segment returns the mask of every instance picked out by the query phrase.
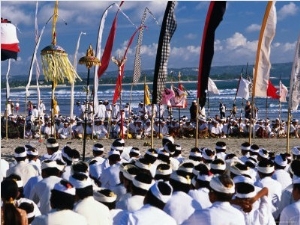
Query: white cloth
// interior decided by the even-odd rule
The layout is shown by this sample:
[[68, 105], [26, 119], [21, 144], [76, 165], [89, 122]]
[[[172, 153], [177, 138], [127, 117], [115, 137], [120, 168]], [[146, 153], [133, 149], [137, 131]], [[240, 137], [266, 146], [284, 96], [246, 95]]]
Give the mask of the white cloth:
[[12, 174], [16, 174], [20, 176], [23, 182], [23, 185], [25, 185], [30, 178], [39, 175], [38, 172], [32, 165], [27, 163], [23, 161], [21, 161], [16, 164], [16, 165], [12, 167], [7, 170], [7, 176], [11, 175]]
[[177, 224], [181, 224], [189, 218], [197, 209], [201, 209], [200, 205], [190, 196], [184, 192], [180, 191], [174, 191], [170, 199], [166, 204], [163, 210], [173, 218], [176, 220]]
[[279, 209], [279, 213], [282, 212], [283, 209], [287, 206], [294, 203], [295, 202], [292, 196], [293, 184], [290, 184], [289, 186], [284, 189], [282, 193], [282, 197], [280, 203]]
[[5, 160], [1, 158], [1, 175], [0, 179], [1, 183], [4, 177], [5, 178], [7, 174], [7, 172], [9, 168], [9, 163]]
[[89, 225], [108, 225], [112, 224], [112, 221], [108, 207], [94, 199], [92, 195], [88, 197], [78, 201], [75, 205], [74, 207], [74, 211], [81, 215], [85, 217]]
[[218, 202], [214, 202], [212, 206], [206, 209], [202, 210], [197, 210], [189, 219], [182, 224], [186, 225], [245, 225], [245, 220], [243, 214], [237, 209], [232, 206], [231, 206], [229, 202], [222, 202], [216, 201]]
[[85, 218], [81, 215], [72, 211], [73, 210], [65, 210], [55, 211], [55, 210], [45, 215], [42, 215], [37, 217], [33, 220], [32, 225], [63, 225], [67, 224], [78, 225], [87, 225], [87, 222]]
[[282, 186], [282, 190], [284, 189], [291, 184], [292, 184], [292, 180], [288, 172], [283, 169], [277, 169], [277, 171], [276, 169], [272, 175], [272, 177], [273, 179], [278, 181]]
[[97, 115], [100, 119], [104, 119], [105, 118], [106, 110], [106, 106], [102, 104], [99, 104], [98, 106], [98, 110]]
[[209, 189], [205, 188], [199, 188], [201, 189], [190, 190], [188, 193], [194, 200], [198, 202], [202, 209], [204, 209], [210, 207], [212, 204], [209, 199], [208, 193], [209, 195]]
[[45, 178], [36, 184], [31, 191], [29, 199], [33, 200], [35, 203], [40, 205], [40, 210], [42, 214], [47, 214], [51, 209], [50, 203], [51, 191], [56, 183], [60, 182], [61, 178], [59, 177], [54, 176], [50, 176], [50, 177]]
[[21, 198], [16, 201], [17, 202], [17, 206], [20, 206], [21, 203], [28, 203], [33, 205], [34, 207], [34, 208], [33, 212], [35, 217], [40, 216], [41, 214], [41, 213], [36, 203], [29, 199], [25, 198]]
[[100, 177], [101, 187], [108, 188], [106, 189], [111, 189], [118, 185], [120, 182], [119, 174], [120, 170], [120, 164], [118, 163], [112, 165], [103, 171]]
[[293, 225], [300, 224], [300, 202], [298, 199], [298, 201], [292, 204], [285, 207], [282, 212], [281, 212], [279, 225]]
[[30, 197], [30, 193], [33, 188], [37, 183], [43, 179], [41, 176], [34, 176], [36, 177], [31, 177], [28, 181], [23, 187], [24, 189], [23, 188], [23, 193], [25, 197], [25, 198], [29, 198]]
[[270, 177], [266, 177], [258, 181], [254, 184], [261, 188], [266, 187], [268, 188], [268, 197], [273, 206], [272, 213], [275, 219], [277, 219], [279, 216], [280, 211], [279, 210], [282, 192], [282, 188], [280, 183]]
[[119, 209], [111, 209], [110, 212], [111, 217], [113, 221], [113, 225], [120, 225], [124, 216], [126, 215], [127, 211], [126, 211]]
[[175, 225], [177, 224], [175, 220], [170, 216], [159, 208], [146, 204], [139, 210], [132, 213], [129, 213], [124, 216], [122, 222], [121, 220], [121, 224], [134, 225]]
[[120, 209], [127, 210], [129, 212], [133, 212], [138, 210], [142, 208], [144, 205], [144, 200], [145, 196], [137, 195], [133, 195], [135, 196], [131, 196], [123, 201], [123, 203], [124, 203], [122, 208]]

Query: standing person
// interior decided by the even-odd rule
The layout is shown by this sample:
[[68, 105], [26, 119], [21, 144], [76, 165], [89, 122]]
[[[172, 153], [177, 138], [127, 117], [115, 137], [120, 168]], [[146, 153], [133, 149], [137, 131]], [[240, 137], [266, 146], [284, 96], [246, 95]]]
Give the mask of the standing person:
[[246, 103], [244, 111], [245, 111], [245, 118], [250, 119], [251, 119], [251, 108], [252, 108], [249, 100], [247, 100]]
[[29, 100], [27, 104], [28, 116], [31, 116], [32, 114], [33, 105], [31, 101], [30, 102]]
[[190, 107], [190, 120], [193, 122], [195, 122], [197, 118], [197, 103], [195, 99], [192, 103], [192, 105]]
[[38, 111], [40, 116], [43, 116], [44, 115], [46, 111], [46, 107], [44, 103], [43, 104], [43, 100], [40, 100], [39, 104], [38, 105]]
[[15, 105], [16, 114], [18, 114], [18, 113], [20, 109], [19, 99], [17, 99], [17, 101]]
[[77, 101], [75, 106], [74, 107], [74, 113], [77, 119], [78, 118], [84, 118], [82, 116], [83, 114], [81, 106], [80, 101]]
[[102, 100], [100, 100], [99, 103], [98, 107], [98, 111], [94, 113], [96, 114], [95, 116], [102, 120], [103, 119], [104, 121], [106, 112], [106, 106], [104, 105]]
[[220, 119], [221, 119], [225, 118], [226, 108], [225, 103], [224, 105], [221, 101], [219, 105]]
[[111, 103], [110, 105], [107, 99], [106, 101], [105, 99], [104, 104], [106, 108], [105, 115], [105, 119], [107, 120], [111, 120], [111, 116], [112, 108]]

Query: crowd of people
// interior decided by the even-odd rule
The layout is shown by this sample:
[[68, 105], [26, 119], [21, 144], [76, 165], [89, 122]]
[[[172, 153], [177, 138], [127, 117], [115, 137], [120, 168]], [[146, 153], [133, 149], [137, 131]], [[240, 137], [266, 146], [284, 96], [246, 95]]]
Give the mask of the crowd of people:
[[[57, 103], [51, 119], [51, 114], [46, 114], [46, 108], [42, 100], [37, 106], [28, 101], [28, 115], [25, 117], [11, 113], [8, 119], [8, 137], [29, 139], [54, 137], [58, 139], [70, 139], [74, 138], [81, 139], [86, 135], [86, 138], [99, 139], [115, 138], [119, 137], [126, 138], [150, 138], [153, 130], [153, 137], [161, 137], [165, 135], [171, 135], [178, 138], [196, 138], [197, 134], [199, 138], [217, 138], [240, 137], [249, 137], [249, 131], [253, 138], [286, 138], [289, 130], [290, 137], [299, 138], [300, 132], [300, 127], [298, 119], [294, 118], [289, 125], [284, 121], [277, 118], [275, 120], [265, 119], [252, 118], [251, 113], [251, 105], [248, 100], [245, 107], [245, 117], [243, 118], [237, 116], [235, 107], [230, 111], [230, 115], [226, 117], [226, 106], [220, 102], [220, 114], [213, 117], [207, 117], [205, 114], [205, 109], [197, 110], [198, 104], [194, 100], [190, 107], [190, 113], [189, 117], [185, 115], [180, 116], [180, 118], [174, 118], [169, 108], [162, 104], [154, 105], [145, 105], [141, 101], [136, 109], [132, 109], [130, 104], [126, 103], [122, 109], [119, 104], [111, 104], [106, 100], [104, 101], [100, 100], [96, 109], [93, 108], [93, 101], [87, 102], [82, 102], [77, 101], [74, 107], [74, 117], [60, 115]], [[5, 121], [6, 117], [2, 117], [2, 124], [1, 131], [2, 137], [6, 137], [6, 125]]]
[[39, 151], [33, 146], [28, 144], [14, 148], [14, 161], [9, 163], [1, 157], [1, 197], [2, 201], [1, 214], [2, 224], [17, 225], [70, 224], [74, 225], [95, 224], [114, 224], [118, 225], [127, 224], [155, 224], [170, 225], [174, 224], [221, 225], [252, 225], [299, 224], [300, 218], [300, 146], [292, 147], [292, 154], [284, 153], [272, 154], [268, 150], [247, 142], [242, 143], [240, 147], [241, 151], [239, 156], [226, 151], [226, 143], [222, 141], [217, 141], [214, 149], [194, 147], [190, 149], [188, 157], [183, 157], [181, 144], [175, 143], [173, 136], [166, 135], [162, 139], [161, 148], [157, 149], [149, 148], [143, 155], [138, 147], [126, 145], [124, 139], [118, 138], [112, 141], [110, 149], [105, 149], [101, 142], [95, 143], [92, 148], [93, 158], [87, 161], [81, 160], [79, 151], [68, 146], [60, 147], [56, 139], [52, 137], [48, 138], [45, 146], [47, 153], [39, 156]]

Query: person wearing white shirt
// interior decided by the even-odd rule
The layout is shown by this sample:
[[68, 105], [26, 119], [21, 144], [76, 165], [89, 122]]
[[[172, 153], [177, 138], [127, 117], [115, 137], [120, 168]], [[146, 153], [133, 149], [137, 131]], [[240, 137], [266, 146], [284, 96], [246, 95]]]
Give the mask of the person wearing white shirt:
[[278, 181], [282, 186], [282, 190], [283, 190], [291, 184], [292, 184], [292, 180], [289, 173], [285, 170], [286, 165], [287, 167], [287, 162], [286, 155], [284, 154], [277, 154], [275, 157], [274, 162], [275, 170], [272, 176], [273, 179]]
[[231, 206], [230, 202], [235, 191], [235, 186], [232, 180], [229, 176], [225, 175], [220, 175], [212, 178], [210, 182], [210, 187], [209, 198], [212, 203], [212, 206], [203, 210], [197, 210], [188, 218], [189, 219], [182, 224], [187, 225], [207, 225], [211, 224], [212, 225], [216, 224], [229, 225], [245, 225], [245, 220], [243, 214], [237, 209]]
[[20, 146], [16, 148], [14, 152], [14, 157], [17, 163], [9, 168], [7, 171], [6, 175], [8, 176], [12, 174], [16, 174], [20, 176], [24, 184], [25, 185], [30, 178], [36, 176], [38, 176], [38, 171], [30, 164], [27, 163], [29, 162], [25, 162], [27, 155], [25, 148], [26, 147]]
[[293, 179], [293, 187], [292, 196], [295, 202], [285, 207], [282, 211], [280, 217], [279, 225], [290, 225], [299, 224], [300, 220], [300, 177], [298, 176], [294, 176]]
[[30, 193], [29, 199], [33, 200], [36, 204], [39, 204], [39, 207], [42, 214], [44, 214], [48, 213], [51, 209], [50, 201], [51, 191], [56, 183], [60, 181], [61, 180], [60, 176], [60, 172], [58, 168], [57, 167], [57, 162], [52, 160], [46, 160], [42, 162], [42, 177], [44, 178], [35, 185], [33, 187]]
[[96, 115], [97, 117], [104, 120], [105, 118], [106, 110], [106, 106], [102, 103], [104, 102], [100, 100], [99, 103], [98, 107], [98, 111]]
[[68, 122], [64, 122], [64, 126], [62, 128], [58, 129], [58, 134], [60, 139], [71, 139], [73, 136], [73, 131], [71, 127], [70, 127]]
[[275, 220], [277, 220], [279, 216], [280, 212], [279, 206], [280, 206], [281, 197], [282, 193], [282, 188], [281, 184], [277, 181], [271, 178], [271, 177], [274, 172], [274, 164], [271, 160], [267, 159], [262, 159], [258, 164], [257, 168], [260, 179], [260, 180], [256, 181], [255, 185], [262, 188], [266, 186], [269, 190], [269, 192], [268, 196], [269, 200], [272, 204], [272, 213], [274, 217]]
[[42, 160], [46, 159], [53, 160], [59, 160], [63, 161], [62, 158], [62, 152], [63, 151], [59, 150], [59, 144], [55, 138], [51, 137], [49, 139], [48, 137], [46, 144], [47, 154], [45, 154], [42, 156]]
[[174, 190], [172, 195], [171, 197], [166, 204], [163, 210], [172, 217], [176, 220], [177, 224], [181, 224], [185, 222], [197, 209], [201, 209], [200, 205], [193, 199], [187, 193], [189, 192], [191, 184], [191, 180], [189, 176], [185, 173], [182, 171], [177, 170], [179, 171], [175, 171], [171, 174], [170, 181], [169, 181]]
[[46, 111], [46, 108], [44, 102], [43, 104], [43, 100], [40, 100], [40, 102], [38, 106], [39, 115], [43, 116]]
[[116, 119], [119, 113], [120, 109], [119, 104], [118, 106], [115, 102], [112, 106], [111, 117], [112, 119]]
[[210, 130], [210, 133], [211, 137], [221, 137], [222, 131], [221, 127], [220, 127], [218, 122], [217, 121], [213, 121], [213, 125]]
[[147, 193], [144, 201], [145, 205], [141, 209], [131, 213], [126, 214], [121, 220], [120, 224], [137, 225], [143, 225], [147, 220], [147, 224], [164, 225], [174, 225], [178, 223], [173, 218], [163, 211], [164, 206], [171, 196], [173, 189], [170, 185], [162, 181], [158, 181], [152, 185], [150, 189]]
[[85, 217], [89, 225], [111, 225], [112, 221], [110, 217], [110, 213], [108, 207], [99, 202], [94, 199], [93, 194], [93, 186], [90, 178], [84, 174], [76, 173], [69, 178], [70, 183], [74, 186], [76, 190], [75, 195], [78, 200], [74, 206], [74, 212], [75, 212]]
[[9, 164], [5, 159], [1, 158], [1, 175], [0, 179], [1, 183], [2, 181], [6, 176], [7, 172], [9, 168]]
[[85, 217], [73, 211], [74, 204], [75, 200], [75, 189], [71, 183], [65, 180], [61, 180], [52, 187], [51, 194], [50, 203], [52, 207], [52, 211], [46, 214], [37, 217], [33, 220], [32, 225], [51, 225], [62, 224], [83, 225], [88, 225], [87, 221]]
[[103, 120], [97, 119], [95, 119], [95, 123], [93, 129], [93, 136], [96, 136], [97, 139], [104, 139], [108, 138], [108, 132], [103, 122]]
[[37, 118], [39, 117], [39, 110], [38, 110], [36, 105], [33, 105], [32, 116], [32, 117]]

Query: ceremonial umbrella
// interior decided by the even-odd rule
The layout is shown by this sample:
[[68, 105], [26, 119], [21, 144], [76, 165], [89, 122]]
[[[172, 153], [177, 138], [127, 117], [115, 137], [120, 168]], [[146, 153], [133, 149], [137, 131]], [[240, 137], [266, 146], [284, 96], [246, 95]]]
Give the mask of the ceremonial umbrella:
[[[88, 102], [88, 95], [89, 85], [90, 73], [90, 69], [92, 66], [101, 65], [100, 61], [96, 56], [95, 58], [94, 53], [91, 45], [90, 45], [86, 52], [86, 56], [80, 58], [79, 60], [79, 64], [83, 64], [88, 68], [87, 81], [87, 86], [86, 99], [86, 103]], [[86, 139], [86, 135], [87, 117], [88, 109], [88, 105], [87, 103], [85, 108], [84, 117], [84, 130], [83, 149], [83, 162], [85, 159], [85, 155]], [[95, 96], [98, 93], [94, 93]]]
[[[71, 63], [68, 58], [68, 54], [66, 53], [64, 49], [56, 44], [56, 24], [58, 16], [58, 1], [56, 1], [54, 9], [52, 29], [52, 43], [48, 46], [41, 50], [42, 67], [44, 75], [46, 81], [51, 81], [52, 83], [51, 111], [51, 122], [53, 122], [53, 114], [57, 114], [57, 101], [54, 97], [54, 92], [56, 87], [59, 82], [63, 84], [66, 78], [70, 83], [74, 83], [77, 78], [81, 80], [76, 71]], [[52, 134], [52, 129], [51, 133]]]

